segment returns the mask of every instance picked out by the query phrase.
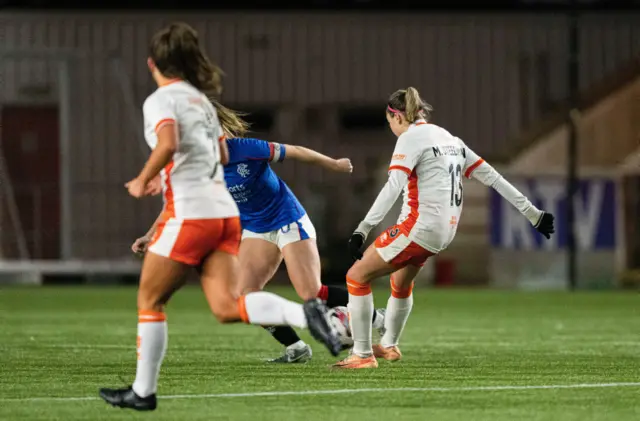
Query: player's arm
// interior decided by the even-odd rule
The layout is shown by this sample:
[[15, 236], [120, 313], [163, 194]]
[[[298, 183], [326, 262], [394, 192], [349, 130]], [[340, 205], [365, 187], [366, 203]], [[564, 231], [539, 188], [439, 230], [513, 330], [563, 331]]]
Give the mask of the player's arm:
[[358, 226], [352, 235], [349, 241], [349, 249], [352, 255], [356, 259], [362, 258], [362, 246], [371, 230], [377, 226], [384, 218], [396, 201], [406, 184], [420, 157], [420, 153], [414, 150], [414, 146], [406, 136], [401, 136], [398, 140], [389, 168], [389, 177], [364, 219]]
[[230, 161], [229, 148], [228, 150], [227, 140], [225, 136], [220, 136], [218, 140], [220, 151], [221, 156], [220, 157], [220, 161], [222, 165], [227, 165]]
[[483, 184], [494, 189], [506, 200], [512, 205], [542, 234], [548, 239], [555, 232], [554, 225], [554, 216], [547, 212], [540, 210], [529, 201], [529, 199], [510, 183], [498, 172], [490, 165], [469, 148], [464, 146], [466, 155], [464, 173], [465, 177], [469, 178], [473, 178], [479, 181]]
[[408, 181], [408, 175], [404, 170], [393, 168], [389, 172], [389, 176], [387, 181], [379, 193], [376, 199], [362, 222], [358, 226], [355, 232], [363, 235], [365, 239], [373, 228], [375, 228], [384, 218], [396, 201]]
[[227, 141], [233, 146], [229, 149], [229, 158], [232, 162], [247, 160], [253, 160], [273, 162], [281, 162], [284, 158], [287, 151], [286, 150], [285, 146], [278, 143], [251, 138], [232, 138]]
[[302, 162], [317, 165], [329, 170], [340, 172], [352, 172], [353, 168], [351, 162], [348, 158], [334, 159], [316, 151], [305, 147], [293, 145], [283, 145], [284, 149], [283, 158], [292, 159]]
[[158, 225], [162, 219], [163, 213], [161, 212], [145, 235], [135, 240], [131, 248], [133, 252], [138, 255], [142, 255], [146, 252], [149, 243], [153, 237], [157, 229]]
[[137, 179], [144, 187], [148, 184], [150, 180], [157, 176], [160, 172], [171, 160], [178, 147], [178, 134], [177, 121], [174, 108], [169, 99], [164, 97], [156, 96], [148, 99], [143, 106], [143, 112], [145, 119], [153, 125], [157, 136], [157, 144], [139, 175]]
[[160, 172], [171, 160], [177, 149], [178, 138], [177, 127], [175, 120], [171, 122], [167, 122], [161, 127], [156, 130], [158, 140], [157, 145], [153, 150], [145, 165], [137, 178], [141, 180], [145, 185], [160, 173]]

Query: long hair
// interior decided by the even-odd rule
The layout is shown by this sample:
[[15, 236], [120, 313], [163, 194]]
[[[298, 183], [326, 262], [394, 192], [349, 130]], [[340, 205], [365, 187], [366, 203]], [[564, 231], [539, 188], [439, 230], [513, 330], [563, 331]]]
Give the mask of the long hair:
[[239, 116], [243, 114], [230, 109], [220, 104], [218, 99], [222, 92], [222, 79], [225, 73], [206, 56], [200, 47], [197, 33], [194, 28], [185, 23], [178, 22], [172, 24], [156, 33], [151, 40], [149, 51], [150, 57], [154, 62], [159, 72], [167, 78], [178, 78], [186, 81], [206, 95], [215, 107], [223, 130], [233, 136], [243, 136], [248, 130], [249, 124]]

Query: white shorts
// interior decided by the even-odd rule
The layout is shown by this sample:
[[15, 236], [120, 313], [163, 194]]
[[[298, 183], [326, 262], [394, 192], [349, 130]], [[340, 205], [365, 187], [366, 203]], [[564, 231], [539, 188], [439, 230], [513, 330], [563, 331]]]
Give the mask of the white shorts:
[[287, 245], [299, 241], [310, 239], [316, 239], [316, 231], [309, 217], [306, 214], [296, 222], [287, 225], [277, 230], [264, 233], [257, 233], [243, 229], [242, 236], [242, 240], [249, 238], [255, 238], [264, 240], [272, 243], [278, 246], [281, 250]]

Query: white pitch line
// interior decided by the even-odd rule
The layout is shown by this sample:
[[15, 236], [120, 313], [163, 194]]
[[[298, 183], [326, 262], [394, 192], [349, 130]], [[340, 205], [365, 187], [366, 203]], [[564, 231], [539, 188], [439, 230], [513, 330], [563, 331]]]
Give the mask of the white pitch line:
[[75, 349], [133, 349], [133, 347], [129, 345], [103, 344], [41, 344], [35, 343], [35, 347], [50, 348]]
[[[304, 396], [313, 395], [332, 395], [366, 393], [413, 392], [457, 392], [480, 391], [506, 391], [539, 390], [570, 389], [605, 388], [640, 387], [640, 382], [622, 382], [620, 383], [595, 383], [556, 385], [525, 385], [481, 386], [459, 387], [415, 387], [393, 388], [372, 388], [350, 389], [320, 390], [292, 391], [279, 391], [211, 394], [170, 395], [160, 396], [160, 400], [187, 399], [243, 398], [254, 397]], [[96, 396], [87, 396], [83, 397], [37, 397], [15, 398], [0, 398], [0, 402], [24, 402], [47, 401], [86, 401], [100, 399]]]

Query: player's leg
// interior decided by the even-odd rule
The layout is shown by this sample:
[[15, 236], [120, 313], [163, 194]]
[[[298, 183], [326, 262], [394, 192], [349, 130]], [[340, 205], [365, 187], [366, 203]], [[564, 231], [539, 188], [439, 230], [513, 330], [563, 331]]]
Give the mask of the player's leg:
[[[282, 255], [275, 241], [271, 241], [271, 236], [275, 238], [276, 233], [255, 233], [244, 230], [238, 256], [240, 265], [240, 273], [238, 279], [238, 296], [251, 292], [261, 291], [274, 275], [282, 260]], [[299, 337], [293, 328], [289, 326], [263, 326], [277, 341], [286, 347], [284, 354], [277, 358], [268, 361], [278, 363], [300, 363], [308, 361], [312, 355], [311, 348], [303, 341]]]
[[160, 367], [167, 347], [167, 326], [164, 307], [174, 292], [181, 287], [184, 281], [184, 276], [189, 267], [184, 264], [156, 254], [149, 252], [145, 255], [142, 269], [138, 294], [138, 311], [137, 362], [136, 377], [132, 387], [121, 389], [100, 389], [100, 396], [112, 405], [139, 410], [152, 410], [156, 408], [156, 392]]
[[373, 354], [370, 324], [366, 323], [373, 311], [373, 297], [371, 293], [370, 282], [374, 279], [397, 271], [409, 265], [420, 266], [432, 254], [411, 241], [405, 233], [409, 231], [401, 226], [393, 226], [377, 238], [374, 244], [368, 248], [363, 257], [352, 266], [347, 275], [347, 283], [350, 295], [349, 302], [349, 307], [354, 344], [353, 355], [336, 365], [341, 368], [357, 368], [376, 367], [377, 363]]
[[[349, 297], [347, 289], [338, 285], [322, 285], [321, 280], [321, 263], [316, 241], [316, 231], [308, 216], [304, 215], [300, 220], [278, 231], [277, 241], [282, 250], [289, 277], [297, 293], [304, 301], [316, 297], [324, 300], [329, 308], [348, 305]], [[375, 311], [372, 320], [375, 328], [382, 328], [384, 321], [384, 312]]]
[[290, 279], [299, 297], [305, 300], [317, 297], [327, 302], [327, 307], [344, 306], [348, 301], [348, 294], [344, 288], [337, 286], [321, 285], [321, 268], [320, 259], [316, 243], [316, 231], [308, 215], [304, 215], [301, 219], [284, 227], [277, 231], [277, 243], [282, 252]]
[[411, 264], [393, 273], [390, 280], [391, 294], [387, 303], [385, 322], [380, 344], [373, 345], [374, 355], [378, 358], [382, 358], [389, 361], [396, 361], [401, 359], [402, 355], [398, 347], [398, 342], [413, 306], [413, 299], [412, 292], [414, 283], [414, 279], [421, 269], [421, 266], [415, 266]]
[[264, 287], [274, 275], [282, 261], [282, 255], [278, 246], [274, 243], [261, 238], [243, 236], [239, 249], [238, 256], [240, 271], [238, 276], [237, 287], [238, 296], [245, 294], [249, 292], [261, 291]]
[[202, 286], [212, 311], [218, 320], [223, 323], [243, 322], [262, 326], [267, 325], [285, 325], [302, 328], [308, 328], [313, 336], [324, 344], [335, 356], [340, 350], [340, 343], [335, 331], [331, 329], [328, 323], [327, 310], [326, 306], [318, 299], [310, 300], [301, 305], [283, 298], [275, 294], [263, 291], [249, 293], [237, 298], [235, 292], [236, 288], [234, 284], [239, 272], [237, 255], [240, 238], [240, 229], [239, 222], [230, 221], [227, 227], [226, 239], [217, 250], [206, 258], [202, 266]]
[[354, 263], [347, 273], [347, 286], [349, 293], [349, 301], [348, 305], [352, 337], [354, 345], [350, 356], [333, 366], [339, 368], [374, 368], [378, 366], [377, 362], [373, 354], [372, 343], [372, 326], [371, 322], [374, 312], [374, 302], [370, 282], [377, 278], [391, 273], [396, 270], [395, 266], [384, 261], [376, 251], [374, 246], [370, 246], [365, 252], [363, 258]]

